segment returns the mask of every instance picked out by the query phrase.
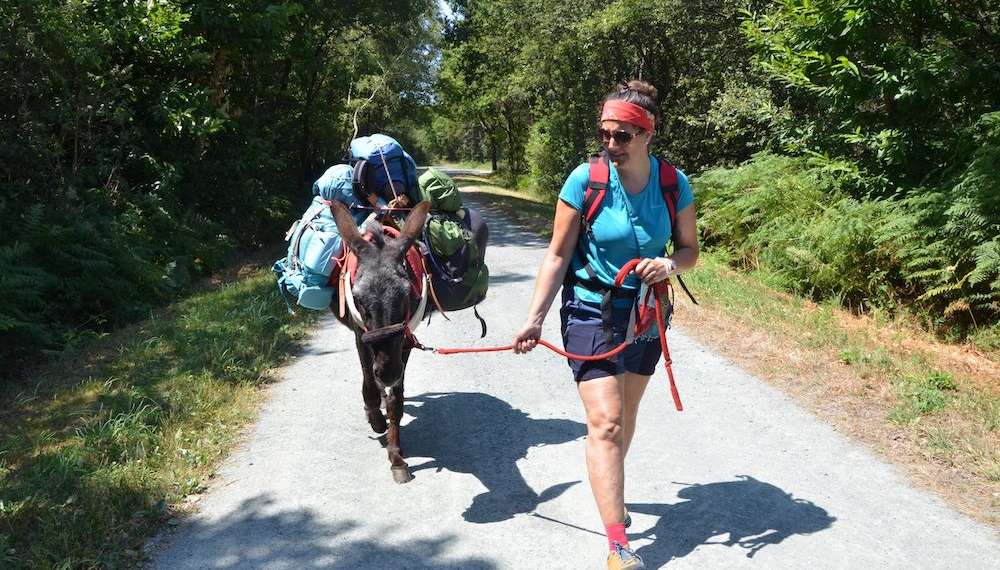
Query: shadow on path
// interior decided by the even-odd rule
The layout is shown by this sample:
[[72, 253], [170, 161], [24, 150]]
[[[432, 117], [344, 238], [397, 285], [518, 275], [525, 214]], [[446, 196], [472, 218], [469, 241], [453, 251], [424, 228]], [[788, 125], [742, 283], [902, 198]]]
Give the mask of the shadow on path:
[[243, 502], [237, 510], [219, 521], [209, 522], [192, 521], [182, 526], [174, 540], [168, 539], [167, 548], [156, 561], [159, 568], [204, 568], [227, 569], [248, 568], [289, 569], [312, 568], [343, 570], [362, 568], [414, 568], [444, 570], [472, 569], [491, 570], [498, 568], [495, 563], [481, 558], [442, 559], [446, 546], [455, 540], [455, 535], [443, 535], [437, 538], [392, 543], [392, 528], [373, 528], [364, 533], [367, 537], [344, 541], [341, 535], [357, 531], [360, 525], [354, 521], [327, 522], [320, 520], [315, 513], [307, 509], [275, 512], [275, 500], [267, 495], [259, 495]]
[[533, 281], [536, 277], [530, 274], [502, 273], [501, 274], [489, 275], [489, 281], [490, 285], [494, 285], [500, 283], [507, 283], [520, 282]]
[[[324, 356], [349, 352], [354, 352], [353, 347], [349, 348], [329, 348], [315, 344], [309, 346], [302, 350], [299, 354], [300, 357], [305, 356]], [[338, 325], [340, 323], [334, 323]]]
[[[629, 511], [660, 517], [654, 526], [640, 533], [629, 534], [630, 539], [648, 538], [654, 541], [650, 544], [639, 548], [637, 552], [650, 568], [657, 568], [673, 559], [685, 557], [700, 545], [713, 545], [738, 546], [747, 550], [746, 557], [751, 558], [767, 545], [777, 544], [794, 535], [815, 533], [830, 527], [836, 519], [828, 514], [826, 510], [806, 500], [796, 498], [777, 487], [742, 474], [734, 481], [690, 485], [681, 490], [677, 496], [685, 501], [671, 504], [627, 504]], [[724, 540], [710, 540], [721, 535], [728, 535]]]
[[537, 494], [525, 481], [516, 464], [532, 447], [570, 442], [585, 435], [585, 425], [571, 420], [555, 419], [532, 419], [527, 414], [488, 394], [472, 393], [429, 393], [407, 398], [405, 412], [416, 418], [404, 426], [404, 447], [407, 457], [429, 457], [430, 461], [413, 467], [412, 472], [431, 469], [473, 474], [488, 490], [476, 496], [463, 514], [464, 520], [474, 523], [490, 523], [511, 519], [515, 514], [531, 512], [540, 504], [555, 498], [580, 481], [560, 483]]

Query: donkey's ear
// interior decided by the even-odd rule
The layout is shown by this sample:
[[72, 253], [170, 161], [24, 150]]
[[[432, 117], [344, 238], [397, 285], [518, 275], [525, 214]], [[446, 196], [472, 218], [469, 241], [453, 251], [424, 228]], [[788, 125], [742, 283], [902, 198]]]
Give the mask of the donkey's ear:
[[401, 258], [405, 256], [406, 253], [415, 240], [422, 232], [430, 206], [430, 202], [424, 201], [413, 208], [407, 217], [401, 230], [399, 239], [395, 241], [394, 246], [396, 255]]
[[430, 202], [426, 201], [422, 201], [413, 208], [407, 217], [404, 225], [400, 233], [400, 237], [406, 241], [411, 242], [421, 235], [430, 207]]
[[360, 252], [371, 246], [361, 235], [354, 221], [347, 208], [341, 203], [335, 200], [330, 205], [335, 221], [338, 230], [342, 238], [348, 245], [352, 249], [356, 252]]

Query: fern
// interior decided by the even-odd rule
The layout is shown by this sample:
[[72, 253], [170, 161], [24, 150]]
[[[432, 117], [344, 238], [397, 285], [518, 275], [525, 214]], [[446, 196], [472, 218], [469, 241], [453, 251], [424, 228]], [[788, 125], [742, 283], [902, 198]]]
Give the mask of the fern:
[[886, 195], [885, 191], [869, 191], [885, 182], [881, 178], [868, 176], [849, 163], [821, 157], [797, 158], [761, 154], [739, 168], [710, 170], [696, 180], [701, 229], [705, 244], [730, 250], [735, 265], [751, 268], [765, 265], [787, 289], [820, 298], [837, 298], [856, 306], [878, 306], [893, 311], [907, 306], [927, 315], [931, 321], [946, 326], [996, 323], [1000, 318], [1000, 241], [1000, 140], [994, 127], [1000, 120], [984, 118], [975, 134], [978, 148], [966, 167], [959, 170], [951, 182], [943, 181], [938, 187], [906, 189], [897, 199], [863, 200], [851, 196]]
[[30, 346], [38, 344], [44, 346], [50, 345], [53, 338], [47, 319], [47, 310], [45, 292], [56, 280], [40, 268], [33, 265], [29, 255], [29, 247], [23, 243], [14, 243], [7, 246], [0, 246], [0, 267], [5, 268], [0, 277], [0, 348], [0, 357], [6, 359], [24, 354]]

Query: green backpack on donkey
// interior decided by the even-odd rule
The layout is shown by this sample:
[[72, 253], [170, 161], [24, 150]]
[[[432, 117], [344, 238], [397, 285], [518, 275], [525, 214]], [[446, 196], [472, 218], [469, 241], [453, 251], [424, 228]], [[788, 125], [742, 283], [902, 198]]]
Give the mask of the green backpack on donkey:
[[427, 257], [429, 261], [428, 267], [434, 290], [444, 311], [460, 310], [476, 305], [486, 297], [489, 281], [489, 270], [484, 261], [489, 232], [488, 227], [478, 212], [463, 206], [459, 191], [453, 180], [446, 174], [432, 167], [419, 177], [418, 182], [422, 200], [431, 202], [431, 209], [423, 230], [423, 239], [429, 250]]

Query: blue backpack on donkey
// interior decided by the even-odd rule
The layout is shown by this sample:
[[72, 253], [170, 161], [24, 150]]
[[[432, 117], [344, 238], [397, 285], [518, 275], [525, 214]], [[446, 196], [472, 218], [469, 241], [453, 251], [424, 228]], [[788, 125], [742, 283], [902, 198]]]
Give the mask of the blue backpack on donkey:
[[350, 162], [354, 170], [353, 185], [354, 195], [363, 200], [367, 200], [372, 193], [387, 202], [404, 195], [408, 201], [408, 205], [412, 206], [419, 202], [421, 197], [416, 172], [416, 163], [395, 139], [383, 134], [374, 134], [369, 136], [355, 138], [350, 144]]
[[326, 310], [330, 306], [336, 287], [329, 285], [339, 271], [338, 257], [342, 254], [343, 245], [330, 208], [330, 203], [337, 199], [350, 208], [356, 223], [361, 224], [370, 212], [360, 207], [364, 205], [353, 193], [353, 169], [346, 165], [336, 165], [327, 170], [313, 185], [314, 198], [302, 217], [294, 222], [284, 237], [289, 242], [286, 256], [276, 261], [271, 269], [277, 274], [278, 289], [292, 313], [292, 307], [288, 297], [294, 298], [299, 306], [313, 310]]

